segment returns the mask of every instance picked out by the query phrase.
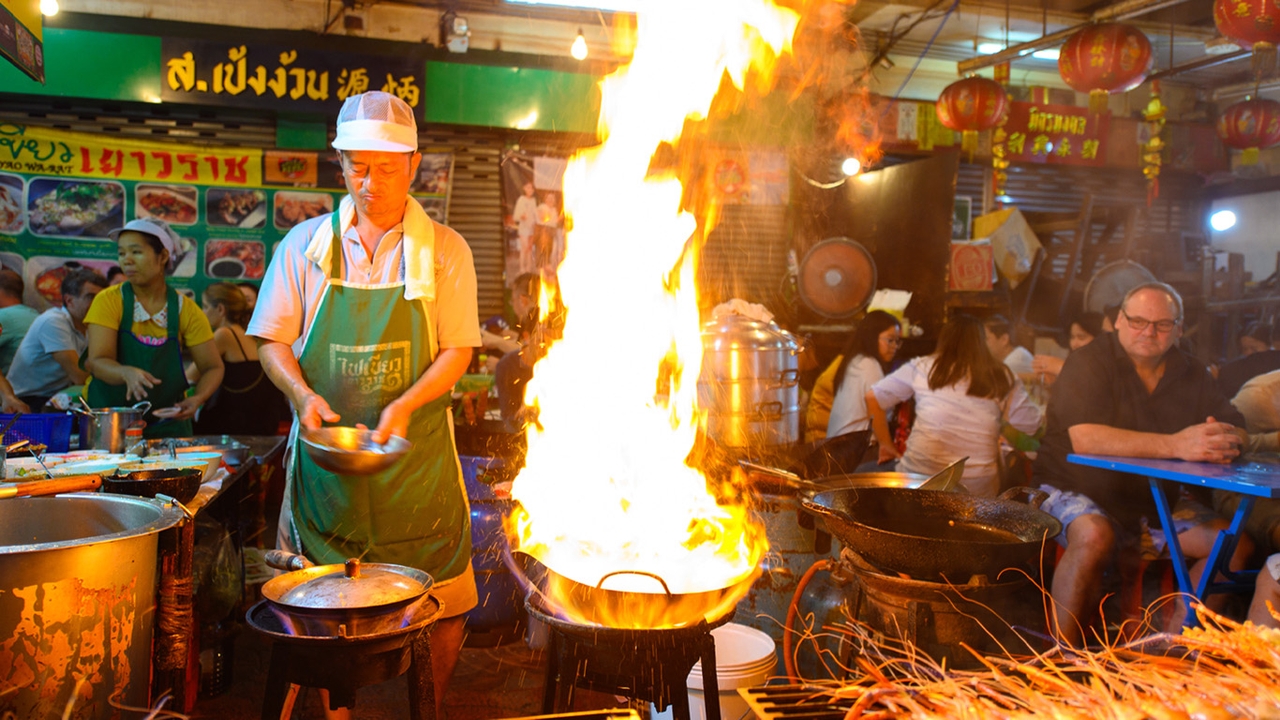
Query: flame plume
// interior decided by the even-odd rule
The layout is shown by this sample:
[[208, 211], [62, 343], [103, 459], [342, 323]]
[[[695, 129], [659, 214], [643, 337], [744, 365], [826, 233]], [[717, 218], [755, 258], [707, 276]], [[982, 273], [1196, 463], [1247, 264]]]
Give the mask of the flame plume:
[[[748, 84], [765, 83], [777, 59], [789, 49], [800, 16], [764, 0], [655, 0], [638, 16], [633, 61], [602, 81], [602, 144], [572, 158], [564, 182], [566, 212], [571, 221], [566, 257], [558, 272], [562, 302], [567, 309], [562, 336], [538, 363], [526, 391], [526, 403], [538, 409], [538, 425], [529, 427], [526, 464], [511, 488], [521, 507], [512, 517], [515, 548], [532, 556], [564, 579], [560, 586], [602, 587], [634, 598], [651, 598], [658, 609], [600, 608], [594, 600], [576, 603], [564, 595], [548, 598], [570, 619], [619, 627], [670, 627], [725, 614], [749, 587], [766, 547], [763, 531], [750, 521], [744, 508], [718, 505], [701, 471], [687, 464], [700, 418], [695, 389], [703, 355], [696, 283], [696, 238], [705, 235], [694, 216], [681, 210], [684, 189], [672, 170], [654, 170], [657, 149], [676, 146], [684, 129], [706, 118], [725, 76], [741, 91]], [[693, 604], [674, 609], [654, 576], [658, 576], [676, 599]]]

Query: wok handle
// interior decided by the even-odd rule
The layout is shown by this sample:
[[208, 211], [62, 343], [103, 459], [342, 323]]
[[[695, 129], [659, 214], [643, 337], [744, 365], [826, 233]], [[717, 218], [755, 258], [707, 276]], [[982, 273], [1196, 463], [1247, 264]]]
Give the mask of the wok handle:
[[78, 475], [45, 480], [39, 480], [0, 485], [0, 498], [40, 496], [74, 492], [90, 491], [98, 489], [102, 483], [101, 475]]
[[668, 598], [673, 597], [666, 582], [657, 574], [645, 571], [635, 570], [621, 570], [607, 573], [599, 580], [596, 586], [597, 589], [602, 589], [603, 584], [608, 578], [619, 575], [639, 575], [648, 577], [657, 580], [661, 585]]
[[268, 566], [281, 570], [292, 571], [305, 569], [313, 565], [305, 556], [281, 550], [271, 550], [265, 553], [264, 560]]
[[[1044, 501], [1049, 498], [1048, 493], [1038, 489], [1024, 486], [1015, 486], [1005, 491], [999, 495], [999, 499], [1018, 502], [1022, 502], [1036, 509], [1040, 509]], [[1026, 495], [1025, 501], [1021, 496]]]

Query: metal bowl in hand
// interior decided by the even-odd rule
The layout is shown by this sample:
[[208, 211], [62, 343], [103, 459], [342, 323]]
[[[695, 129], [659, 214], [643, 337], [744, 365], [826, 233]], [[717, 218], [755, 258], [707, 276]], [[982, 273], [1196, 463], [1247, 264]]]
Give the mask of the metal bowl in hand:
[[406, 439], [392, 435], [385, 444], [374, 443], [372, 430], [349, 427], [327, 427], [315, 431], [303, 429], [300, 434], [307, 455], [320, 467], [331, 472], [350, 475], [358, 475], [376, 473], [385, 470], [402, 458], [412, 446]]

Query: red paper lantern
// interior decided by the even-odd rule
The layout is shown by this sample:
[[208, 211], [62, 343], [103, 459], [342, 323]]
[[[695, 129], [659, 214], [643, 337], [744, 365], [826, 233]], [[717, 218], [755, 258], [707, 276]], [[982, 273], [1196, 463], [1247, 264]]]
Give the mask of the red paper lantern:
[[1144, 81], [1152, 63], [1152, 48], [1146, 36], [1137, 28], [1119, 23], [1104, 23], [1086, 27], [1072, 35], [1061, 48], [1058, 62], [1060, 75], [1069, 86], [1078, 91], [1090, 93], [1090, 110], [1098, 114], [1105, 109], [1108, 94], [1114, 92], [1126, 92], [1137, 87]]
[[1001, 85], [992, 80], [976, 76], [957, 81], [945, 88], [936, 103], [936, 114], [942, 125], [950, 129], [962, 132], [962, 147], [970, 152], [976, 149], [977, 132], [994, 128], [1004, 117], [1008, 108], [1008, 95]]
[[1257, 161], [1259, 150], [1280, 143], [1280, 102], [1264, 99], [1250, 99], [1233, 104], [1225, 109], [1218, 120], [1217, 129], [1218, 135], [1228, 147], [1244, 150], [1242, 161], [1246, 164], [1253, 164]]
[[1280, 7], [1269, 0], [1215, 0], [1213, 9], [1215, 24], [1219, 32], [1243, 48], [1253, 50], [1253, 70], [1258, 77], [1272, 73], [1275, 67], [1276, 49], [1280, 41]]

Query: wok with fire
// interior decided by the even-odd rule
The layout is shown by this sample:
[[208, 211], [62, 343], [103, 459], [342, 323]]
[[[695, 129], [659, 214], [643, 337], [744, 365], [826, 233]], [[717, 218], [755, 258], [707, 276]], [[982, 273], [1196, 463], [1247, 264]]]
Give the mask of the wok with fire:
[[834, 536], [873, 565], [887, 571], [904, 573], [916, 578], [938, 581], [940, 575], [950, 581], [963, 584], [976, 574], [995, 578], [1001, 570], [1031, 565], [1046, 544], [1062, 531], [1058, 519], [1028, 504], [1010, 499], [1025, 488], [1015, 488], [998, 498], [982, 498], [956, 493], [900, 488], [872, 487], [834, 490], [817, 493], [802, 501], [805, 509], [821, 518]]
[[542, 609], [572, 622], [622, 629], [653, 629], [691, 626], [703, 621], [714, 622], [732, 612], [737, 602], [746, 594], [761, 571], [758, 566], [745, 576], [726, 586], [692, 591], [673, 591], [665, 579], [654, 573], [638, 570], [615, 570], [593, 582], [571, 578], [548, 567], [531, 555], [521, 551], [514, 551], [512, 558], [530, 593]]

